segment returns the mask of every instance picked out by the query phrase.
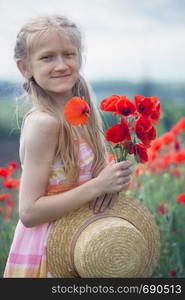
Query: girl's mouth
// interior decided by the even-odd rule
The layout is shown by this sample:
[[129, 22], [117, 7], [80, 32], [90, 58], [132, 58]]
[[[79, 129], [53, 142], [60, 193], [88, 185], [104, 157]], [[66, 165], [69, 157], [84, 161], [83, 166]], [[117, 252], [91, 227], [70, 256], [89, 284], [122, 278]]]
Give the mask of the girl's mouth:
[[72, 75], [70, 74], [67, 74], [63, 75], [54, 76], [51, 78], [60, 78], [58, 79], [68, 77]]

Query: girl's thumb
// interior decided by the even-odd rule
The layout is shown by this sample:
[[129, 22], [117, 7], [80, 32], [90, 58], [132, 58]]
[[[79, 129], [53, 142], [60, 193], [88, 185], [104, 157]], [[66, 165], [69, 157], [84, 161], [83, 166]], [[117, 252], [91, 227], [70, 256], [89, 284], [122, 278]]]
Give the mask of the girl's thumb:
[[124, 161], [120, 162], [120, 166], [121, 165], [125, 168], [127, 168], [131, 166], [132, 166], [133, 163], [132, 162], [127, 160], [128, 161]]

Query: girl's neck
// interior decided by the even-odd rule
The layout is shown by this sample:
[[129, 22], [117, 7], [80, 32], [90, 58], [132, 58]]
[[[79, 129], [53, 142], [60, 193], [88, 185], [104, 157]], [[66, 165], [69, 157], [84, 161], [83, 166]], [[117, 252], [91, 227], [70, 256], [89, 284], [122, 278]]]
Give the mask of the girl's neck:
[[71, 91], [70, 91], [68, 92], [67, 92], [63, 94], [54, 94], [50, 95], [52, 99], [56, 105], [59, 109], [59, 110], [63, 111], [64, 107], [64, 106], [69, 99], [73, 96]]

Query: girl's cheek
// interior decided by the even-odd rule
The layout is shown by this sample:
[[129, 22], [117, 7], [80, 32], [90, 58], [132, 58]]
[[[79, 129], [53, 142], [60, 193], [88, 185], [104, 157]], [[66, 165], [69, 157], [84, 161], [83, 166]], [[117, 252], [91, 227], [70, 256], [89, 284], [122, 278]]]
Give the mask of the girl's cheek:
[[53, 69], [54, 68], [54, 64], [46, 64], [43, 66], [41, 66], [40, 71], [40, 73], [45, 73]]
[[72, 66], [73, 69], [77, 71], [81, 70], [80, 69], [80, 64], [78, 63], [74, 63]]
[[72, 67], [78, 69], [80, 69], [80, 62], [78, 58], [75, 58], [69, 62], [67, 63]]

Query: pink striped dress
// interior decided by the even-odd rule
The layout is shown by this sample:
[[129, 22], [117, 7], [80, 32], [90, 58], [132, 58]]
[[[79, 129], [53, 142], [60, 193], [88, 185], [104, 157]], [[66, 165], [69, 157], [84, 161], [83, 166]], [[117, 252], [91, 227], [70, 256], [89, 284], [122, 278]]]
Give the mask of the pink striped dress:
[[[51, 222], [43, 224], [30, 228], [25, 227], [20, 220], [19, 220], [17, 225], [7, 261], [4, 273], [4, 277], [22, 277], [33, 277], [37, 278], [41, 277], [44, 278], [48, 277], [52, 277], [48, 269], [47, 258], [47, 239], [49, 234], [52, 229], [54, 222]], [[85, 140], [80, 140], [79, 148], [80, 162], [80, 169], [79, 184], [82, 184], [92, 178], [92, 174], [91, 169], [94, 157], [92, 150], [88, 144]], [[62, 183], [65, 176], [63, 168], [59, 160], [59, 156], [54, 158], [52, 166], [47, 188], [46, 194], [49, 195], [60, 192], [64, 191], [64, 187]]]

